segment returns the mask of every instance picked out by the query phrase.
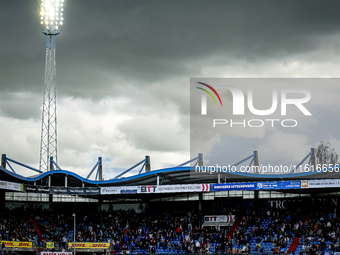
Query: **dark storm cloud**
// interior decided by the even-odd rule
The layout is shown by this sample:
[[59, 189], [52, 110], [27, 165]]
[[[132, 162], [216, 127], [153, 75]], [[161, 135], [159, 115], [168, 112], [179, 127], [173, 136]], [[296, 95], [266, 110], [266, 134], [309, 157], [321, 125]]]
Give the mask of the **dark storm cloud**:
[[[120, 89], [124, 81], [139, 86], [147, 86], [153, 82], [157, 82], [175, 77], [189, 77], [200, 74], [200, 69], [211, 62], [213, 57], [227, 65], [230, 57], [254, 63], [274, 58], [278, 59], [314, 49], [320, 42], [315, 40], [320, 36], [331, 33], [338, 32], [340, 25], [338, 14], [340, 3], [335, 1], [201, 1], [194, 0], [184, 1], [121, 1], [103, 0], [99, 1], [79, 0], [68, 0], [65, 9], [65, 23], [62, 34], [57, 37], [58, 94], [94, 98], [100, 98], [109, 94], [113, 96], [125, 92]], [[31, 1], [15, 0], [2, 3], [0, 21], [1, 43], [0, 58], [1, 91], [32, 91], [36, 93], [42, 93], [44, 65], [44, 37], [39, 31], [39, 1]]]
[[[118, 2], [114, 1], [86, 2], [80, 8], [76, 1], [72, 1], [69, 5], [68, 13], [74, 10], [64, 34], [65, 41], [69, 40], [78, 41], [66, 48], [68, 58], [78, 61], [77, 58], [92, 60], [83, 66], [109, 72], [115, 75], [122, 76], [129, 80], [137, 80], [140, 84], [170, 78], [174, 76], [182, 76], [197, 72], [200, 68], [195, 62], [213, 56], [226, 56], [244, 59], [250, 62], [255, 62], [270, 58], [280, 58], [297, 53], [308, 51], [317, 46], [315, 40], [317, 36], [337, 31], [339, 26], [338, 14], [335, 10], [339, 7], [337, 3], [306, 2], [286, 1], [282, 2], [274, 1], [160, 1]], [[187, 62], [190, 66], [186, 67]]]

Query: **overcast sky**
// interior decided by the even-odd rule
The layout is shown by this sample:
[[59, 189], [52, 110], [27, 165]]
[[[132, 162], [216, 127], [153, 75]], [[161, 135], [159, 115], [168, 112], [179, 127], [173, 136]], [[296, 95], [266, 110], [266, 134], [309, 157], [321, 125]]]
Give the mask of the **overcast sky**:
[[[190, 78], [249, 77], [340, 77], [340, 1], [235, 1], [165, 0], [161, 1], [135, 0], [124, 1], [108, 0], [65, 0], [64, 24], [62, 34], [57, 36], [57, 58], [58, 162], [61, 167], [86, 176], [100, 155], [104, 161], [104, 174], [106, 179], [142, 160], [146, 154], [150, 156], [153, 169], [180, 164], [190, 158], [189, 128], [190, 102], [189, 90]], [[0, 153], [6, 153], [8, 157], [38, 168], [39, 156], [42, 96], [44, 79], [45, 37], [40, 31], [39, 0], [13, 0], [1, 2], [0, 15], [0, 121], [1, 125], [0, 140]], [[320, 134], [320, 138], [331, 141], [339, 152], [340, 142], [339, 137]], [[313, 142], [306, 141], [306, 148], [314, 146]]]

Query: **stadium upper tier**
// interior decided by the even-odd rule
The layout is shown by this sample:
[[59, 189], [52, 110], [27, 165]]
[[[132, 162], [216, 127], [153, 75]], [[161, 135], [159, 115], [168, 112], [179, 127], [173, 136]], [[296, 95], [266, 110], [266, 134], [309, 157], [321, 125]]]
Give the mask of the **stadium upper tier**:
[[[72, 172], [64, 170], [53, 170], [29, 177], [18, 174], [8, 170], [0, 166], [0, 180], [30, 184], [37, 184], [46, 183], [51, 175], [51, 186], [64, 186], [65, 176], [69, 187], [81, 187], [83, 183], [88, 187], [103, 186], [119, 186], [142, 185], [156, 185], [158, 180], [161, 185], [174, 184], [186, 184], [193, 183], [197, 184], [206, 183], [216, 183], [218, 178], [218, 173], [197, 173], [194, 168], [186, 167], [178, 167], [155, 170], [127, 177], [123, 177], [116, 179], [111, 179], [99, 181], [86, 178]], [[288, 174], [260, 174], [240, 172], [223, 172], [219, 173], [221, 182], [241, 182], [264, 181], [296, 180], [327, 179], [340, 179], [340, 173], [329, 169], [325, 172], [311, 172]]]

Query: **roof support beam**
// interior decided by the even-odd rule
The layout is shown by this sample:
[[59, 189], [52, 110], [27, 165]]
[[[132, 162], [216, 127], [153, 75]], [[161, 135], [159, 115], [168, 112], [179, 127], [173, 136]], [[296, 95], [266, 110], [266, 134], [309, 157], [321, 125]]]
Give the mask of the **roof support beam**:
[[168, 176], [164, 174], [156, 174], [159, 176], [163, 178], [163, 179], [167, 179], [168, 180], [174, 184], [182, 184], [185, 183], [181, 180], [177, 179], [178, 178]]

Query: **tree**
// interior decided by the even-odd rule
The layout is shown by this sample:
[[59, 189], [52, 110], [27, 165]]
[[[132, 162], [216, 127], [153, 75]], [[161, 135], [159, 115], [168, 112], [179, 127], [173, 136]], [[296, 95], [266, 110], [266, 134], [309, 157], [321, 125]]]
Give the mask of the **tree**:
[[321, 165], [334, 166], [335, 164], [339, 164], [338, 160], [339, 158], [339, 156], [329, 141], [325, 142], [324, 141], [320, 141], [320, 143], [316, 149], [315, 152], [316, 161], [317, 165]]

